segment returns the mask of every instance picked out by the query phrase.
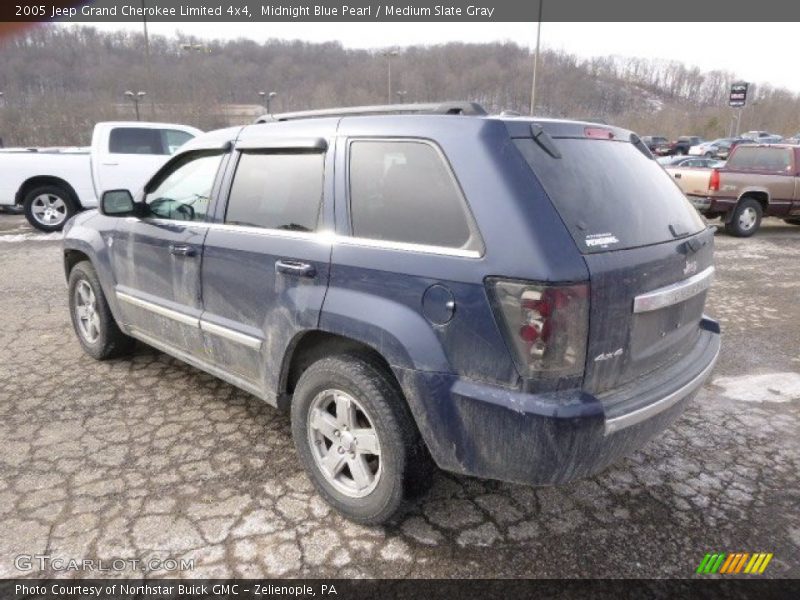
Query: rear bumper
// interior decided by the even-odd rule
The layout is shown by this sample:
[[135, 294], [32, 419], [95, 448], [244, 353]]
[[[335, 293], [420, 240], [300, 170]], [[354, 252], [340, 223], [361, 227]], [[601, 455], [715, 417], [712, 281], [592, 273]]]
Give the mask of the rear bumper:
[[443, 469], [468, 475], [538, 485], [560, 483], [591, 475], [636, 450], [667, 427], [680, 415], [711, 373], [720, 349], [719, 325], [709, 319], [703, 319], [697, 343], [692, 351], [675, 364], [616, 390], [597, 396], [576, 390], [538, 394], [530, 394], [443, 374], [397, 369], [397, 373], [423, 436], [437, 464]]
[[687, 194], [687, 198], [692, 205], [701, 213], [714, 212], [724, 213], [733, 208], [737, 202], [737, 198], [702, 196]]

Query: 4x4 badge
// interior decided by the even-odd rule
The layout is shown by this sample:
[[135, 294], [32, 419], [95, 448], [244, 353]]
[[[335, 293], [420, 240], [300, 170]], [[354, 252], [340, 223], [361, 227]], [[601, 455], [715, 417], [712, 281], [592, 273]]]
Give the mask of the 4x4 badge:
[[594, 362], [604, 361], [621, 356], [623, 354], [623, 350], [624, 349], [620, 348], [612, 352], [604, 353], [600, 354], [594, 358]]

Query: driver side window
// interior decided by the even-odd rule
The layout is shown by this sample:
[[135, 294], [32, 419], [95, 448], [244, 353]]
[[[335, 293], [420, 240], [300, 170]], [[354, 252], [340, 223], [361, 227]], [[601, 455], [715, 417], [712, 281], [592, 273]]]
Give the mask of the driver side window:
[[204, 221], [207, 212], [212, 188], [223, 156], [221, 153], [198, 153], [188, 155], [173, 165], [172, 169], [157, 183], [157, 187], [146, 194], [145, 201], [149, 209], [149, 215], [157, 218], [187, 221]]

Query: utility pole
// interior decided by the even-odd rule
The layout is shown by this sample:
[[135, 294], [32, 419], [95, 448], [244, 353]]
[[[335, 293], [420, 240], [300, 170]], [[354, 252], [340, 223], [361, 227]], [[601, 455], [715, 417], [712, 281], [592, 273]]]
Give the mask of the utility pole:
[[543, 0], [539, 0], [536, 44], [536, 48], [534, 57], [530, 106], [530, 113], [532, 117], [534, 115], [536, 95], [537, 72], [540, 47], [540, 40], [542, 16], [543, 4]]
[[380, 53], [385, 57], [387, 61], [387, 103], [392, 105], [392, 100], [393, 96], [392, 91], [392, 58], [399, 56], [399, 51], [395, 50], [386, 50]]
[[[150, 52], [149, 39], [147, 24], [145, 0], [141, 0], [141, 4], [143, 17], [143, 27], [145, 50], [145, 61], [147, 84], [148, 88], [152, 91], [153, 87], [152, 82], [152, 76]], [[151, 119], [155, 121], [155, 107], [152, 95], [150, 98], [150, 107]]]
[[196, 88], [194, 78], [196, 76], [198, 64], [195, 57], [200, 53], [209, 52], [209, 49], [203, 44], [194, 43], [194, 37], [189, 43], [181, 43], [179, 48], [188, 54], [189, 68], [189, 78], [190, 86], [191, 104], [195, 125], [199, 127], [200, 117], [200, 107], [196, 100]]

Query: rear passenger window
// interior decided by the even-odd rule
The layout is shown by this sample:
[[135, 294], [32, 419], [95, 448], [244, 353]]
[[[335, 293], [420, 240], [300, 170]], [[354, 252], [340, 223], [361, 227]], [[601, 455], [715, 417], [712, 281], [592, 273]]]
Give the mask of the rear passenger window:
[[351, 217], [354, 236], [368, 239], [475, 250], [480, 249], [480, 240], [461, 193], [449, 168], [441, 155], [430, 143], [409, 141], [363, 141], [351, 142], [349, 167]]
[[149, 128], [118, 127], [111, 130], [109, 140], [109, 153], [134, 154], [144, 154], [161, 155], [166, 153], [163, 149], [161, 134], [161, 130]]
[[316, 230], [322, 197], [323, 183], [324, 155], [319, 153], [312, 154], [304, 153], [284, 154], [262, 153], [243, 153], [238, 163], [229, 198], [225, 220], [226, 223], [292, 231], [312, 232]]

